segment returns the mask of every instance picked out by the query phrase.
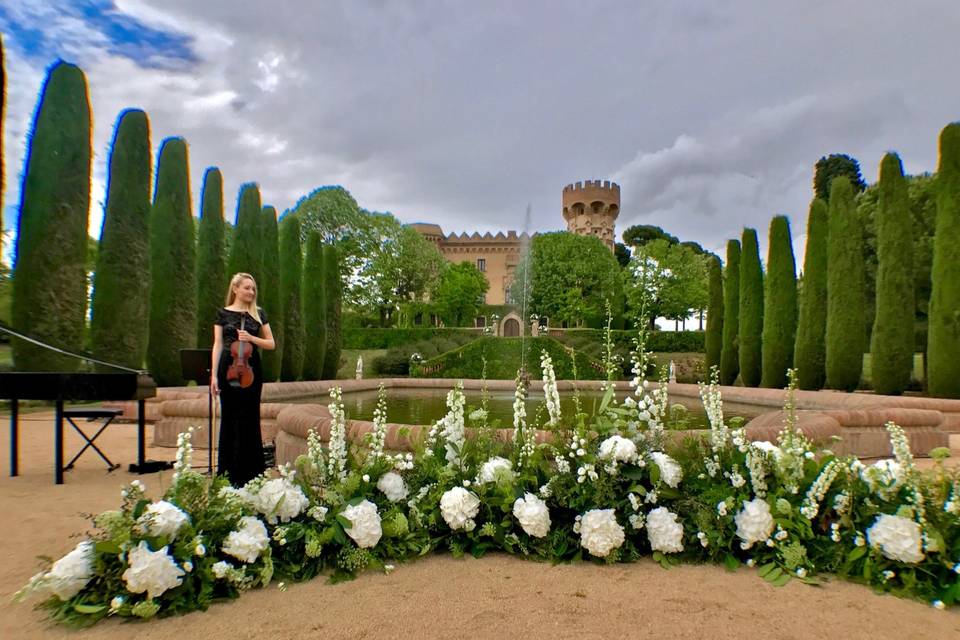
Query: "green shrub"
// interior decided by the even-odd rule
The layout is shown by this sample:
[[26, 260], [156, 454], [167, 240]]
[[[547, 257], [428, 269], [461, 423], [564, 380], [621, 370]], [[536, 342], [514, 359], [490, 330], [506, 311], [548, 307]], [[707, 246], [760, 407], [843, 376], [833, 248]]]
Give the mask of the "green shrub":
[[304, 330], [304, 353], [302, 369], [303, 380], [322, 380], [326, 356], [327, 334], [325, 295], [326, 290], [325, 263], [323, 259], [323, 245], [319, 231], [310, 231], [306, 244], [306, 253], [303, 270], [302, 299]]
[[757, 233], [755, 229], [745, 228], [742, 235], [741, 246], [739, 312], [740, 311], [738, 348], [740, 376], [744, 386], [755, 387], [760, 384], [762, 372], [762, 337], [764, 306], [763, 273], [760, 260]]
[[324, 245], [323, 252], [325, 287], [324, 295], [325, 309], [324, 316], [326, 324], [326, 348], [324, 357], [323, 372], [324, 379], [335, 379], [340, 368], [340, 358], [342, 347], [341, 313], [342, 303], [342, 284], [341, 280], [339, 254], [335, 245]]
[[[521, 343], [524, 347], [526, 367], [532, 378], [538, 377], [541, 350], [546, 349], [550, 355], [558, 379], [574, 379], [573, 359], [563, 344], [550, 337], [524, 338], [509, 338], [483, 337], [455, 351], [443, 354], [435, 358], [426, 360], [410, 374], [416, 377], [444, 377], [477, 379], [482, 377], [485, 358], [486, 362], [486, 378], [491, 379], [514, 379], [521, 362]], [[575, 350], [577, 380], [604, 379], [603, 364]]]
[[721, 385], [733, 385], [739, 373], [739, 322], [740, 314], [739, 310], [740, 268], [740, 244], [738, 240], [732, 239], [727, 242], [727, 259], [724, 275], [723, 289], [724, 293], [724, 306], [721, 356], [719, 377]]
[[343, 328], [343, 348], [355, 350], [388, 349], [439, 336], [455, 338], [462, 344], [478, 336], [477, 332], [468, 329], [428, 327], [424, 328]]
[[223, 197], [222, 174], [218, 168], [210, 167], [205, 172], [201, 194], [201, 212], [197, 248], [197, 347], [210, 348], [213, 342], [213, 324], [219, 309], [223, 306], [229, 281], [226, 262], [226, 239], [227, 227], [223, 217]]
[[769, 236], [762, 342], [762, 375], [761, 386], [768, 388], [783, 388], [787, 386], [787, 370], [792, 367], [797, 321], [797, 297], [796, 268], [788, 217], [776, 215], [771, 222]]
[[705, 336], [705, 350], [706, 354], [705, 365], [708, 370], [713, 367], [719, 367], [721, 362], [722, 350], [724, 315], [724, 296], [722, 278], [722, 267], [718, 256], [709, 256], [708, 261], [709, 299], [707, 313], [707, 322]]
[[[262, 288], [262, 258], [263, 254], [262, 243], [263, 234], [261, 220], [261, 197], [258, 185], [254, 183], [246, 183], [241, 186], [238, 198], [237, 210], [228, 271], [230, 277], [239, 272], [244, 272], [252, 275], [257, 284], [258, 288]], [[268, 319], [270, 313], [267, 309]]]
[[288, 214], [283, 217], [280, 223], [280, 281], [281, 303], [284, 309], [283, 320], [284, 327], [283, 332], [284, 339], [279, 346], [281, 350], [281, 381], [294, 381], [299, 379], [302, 373], [304, 356], [304, 334], [303, 307], [301, 301], [301, 291], [303, 264], [303, 258], [300, 237], [300, 221], [296, 215]]
[[825, 385], [827, 282], [827, 267], [828, 211], [826, 202], [815, 198], [810, 204], [807, 226], [807, 236], [804, 261], [802, 286], [800, 287], [799, 312], [794, 358], [794, 366], [797, 370], [797, 384], [800, 389], [819, 390]]
[[261, 225], [262, 267], [258, 301], [266, 311], [277, 349], [262, 352], [262, 362], [264, 381], [271, 382], [279, 379], [282, 355], [280, 349], [284, 339], [283, 307], [281, 303], [278, 225], [276, 209], [271, 206], [264, 206], [261, 213]]

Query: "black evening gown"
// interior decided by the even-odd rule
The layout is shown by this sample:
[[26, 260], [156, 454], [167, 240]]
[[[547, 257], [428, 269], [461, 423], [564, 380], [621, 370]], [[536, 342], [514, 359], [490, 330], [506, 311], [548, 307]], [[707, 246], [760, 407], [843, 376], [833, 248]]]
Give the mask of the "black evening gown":
[[265, 470], [260, 421], [260, 405], [263, 378], [259, 350], [249, 342], [244, 346], [252, 350], [248, 361], [254, 373], [254, 383], [246, 388], [230, 385], [227, 380], [227, 371], [232, 361], [230, 345], [237, 340], [242, 318], [244, 330], [254, 335], [259, 335], [261, 326], [268, 323], [264, 312], [257, 308], [262, 322], [258, 322], [249, 313], [233, 311], [221, 307], [215, 323], [223, 327], [223, 349], [218, 366], [217, 377], [220, 390], [220, 428], [218, 450], [218, 474], [227, 475], [234, 486], [242, 486]]

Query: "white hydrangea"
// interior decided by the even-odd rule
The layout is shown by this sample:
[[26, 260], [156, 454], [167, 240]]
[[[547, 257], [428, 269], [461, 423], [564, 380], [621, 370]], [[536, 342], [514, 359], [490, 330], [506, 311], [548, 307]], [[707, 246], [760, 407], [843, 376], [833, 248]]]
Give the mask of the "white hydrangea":
[[490, 459], [482, 465], [477, 480], [480, 484], [494, 483], [501, 479], [512, 481], [514, 476], [511, 461], [502, 457], [497, 456]]
[[677, 488], [682, 478], [683, 474], [682, 467], [670, 456], [662, 452], [656, 451], [650, 453], [650, 456], [660, 469], [661, 475], [661, 481], [673, 488]]
[[269, 546], [269, 538], [265, 525], [257, 517], [245, 516], [241, 518], [239, 529], [229, 533], [222, 547], [223, 552], [240, 560], [247, 563], [254, 563], [263, 551]]
[[606, 439], [600, 444], [599, 453], [599, 458], [607, 460], [612, 460], [618, 462], [630, 462], [636, 459], [637, 453], [637, 449], [636, 444], [632, 441], [619, 435], [613, 435]]
[[599, 557], [607, 557], [611, 551], [620, 547], [625, 539], [625, 533], [623, 527], [617, 522], [614, 509], [594, 509], [584, 513], [579, 523], [579, 532], [581, 539], [581, 546], [587, 549], [590, 554]]
[[40, 578], [39, 585], [47, 589], [64, 601], [68, 600], [79, 593], [91, 580], [93, 571], [94, 545], [92, 541], [87, 540], [80, 543], [69, 553], [55, 562], [49, 571]]
[[646, 519], [646, 528], [648, 539], [653, 550], [668, 553], [679, 552], [683, 550], [683, 525], [677, 521], [677, 515], [664, 507], [659, 507], [649, 512]]
[[881, 514], [876, 519], [873, 524], [867, 531], [867, 538], [871, 546], [880, 550], [884, 557], [906, 563], [918, 563], [924, 559], [921, 528], [917, 522], [904, 517], [886, 514]]
[[547, 535], [551, 526], [549, 510], [545, 502], [534, 494], [527, 492], [523, 497], [516, 500], [513, 506], [513, 514], [525, 532], [532, 537], [541, 538]]
[[866, 466], [860, 469], [861, 478], [866, 482], [872, 491], [882, 494], [887, 494], [899, 485], [903, 480], [904, 474], [900, 464], [896, 461], [891, 459], [882, 459], [869, 466]]
[[309, 501], [300, 487], [292, 482], [286, 476], [265, 481], [255, 492], [248, 492], [248, 501], [255, 510], [265, 516], [269, 524], [276, 524], [278, 520], [285, 523], [298, 516], [309, 506]]
[[130, 593], [147, 593], [147, 597], [152, 599], [161, 595], [169, 589], [179, 586], [182, 582], [182, 577], [185, 573], [170, 555], [167, 546], [152, 552], [145, 541], [141, 541], [138, 546], [129, 553], [128, 558], [129, 567], [121, 575]]
[[211, 569], [214, 575], [217, 579], [221, 579], [225, 578], [228, 574], [228, 572], [234, 568], [229, 562], [223, 561], [218, 561], [212, 565]]
[[160, 500], [147, 506], [144, 512], [137, 521], [137, 528], [146, 535], [155, 536], [164, 536], [171, 540], [175, 539], [180, 528], [189, 521], [189, 516], [174, 504], [164, 500]]
[[349, 505], [343, 510], [341, 515], [351, 522], [351, 528], [345, 528], [346, 534], [361, 548], [372, 548], [378, 543], [382, 535], [381, 519], [375, 504], [366, 499], [355, 505]]
[[743, 501], [743, 509], [736, 514], [734, 519], [737, 527], [736, 534], [748, 548], [756, 543], [765, 541], [771, 535], [775, 524], [768, 504], [764, 499], [756, 498], [750, 501]]
[[377, 487], [387, 498], [390, 502], [397, 502], [405, 499], [408, 495], [408, 489], [400, 475], [394, 472], [388, 472], [381, 476], [377, 483]]
[[443, 518], [451, 529], [471, 531], [475, 528], [475, 518], [479, 512], [480, 500], [475, 494], [462, 487], [454, 487], [443, 494], [440, 501], [440, 507]]

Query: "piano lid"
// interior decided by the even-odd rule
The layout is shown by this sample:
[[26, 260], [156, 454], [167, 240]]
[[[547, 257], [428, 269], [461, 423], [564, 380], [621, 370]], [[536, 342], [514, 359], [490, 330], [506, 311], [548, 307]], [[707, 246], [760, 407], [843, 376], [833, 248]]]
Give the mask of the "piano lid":
[[110, 400], [138, 400], [156, 396], [156, 382], [148, 375], [133, 373], [68, 373], [46, 372], [0, 372], [0, 399], [87, 401]]

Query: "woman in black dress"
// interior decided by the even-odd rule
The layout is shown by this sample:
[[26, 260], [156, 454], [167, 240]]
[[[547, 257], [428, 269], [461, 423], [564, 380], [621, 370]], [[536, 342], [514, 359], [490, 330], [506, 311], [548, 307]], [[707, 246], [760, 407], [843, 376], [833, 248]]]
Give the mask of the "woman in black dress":
[[[219, 440], [218, 473], [227, 475], [234, 486], [241, 486], [265, 470], [260, 423], [260, 402], [263, 382], [259, 349], [274, 350], [275, 342], [264, 311], [257, 306], [257, 288], [253, 277], [245, 273], [237, 273], [231, 279], [225, 306], [218, 311], [214, 326], [214, 343], [212, 352], [211, 387], [214, 394], [220, 396], [221, 420]], [[249, 362], [254, 374], [254, 383], [244, 389], [227, 382], [227, 371], [232, 361], [230, 345], [238, 340], [247, 343]]]

